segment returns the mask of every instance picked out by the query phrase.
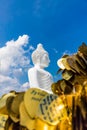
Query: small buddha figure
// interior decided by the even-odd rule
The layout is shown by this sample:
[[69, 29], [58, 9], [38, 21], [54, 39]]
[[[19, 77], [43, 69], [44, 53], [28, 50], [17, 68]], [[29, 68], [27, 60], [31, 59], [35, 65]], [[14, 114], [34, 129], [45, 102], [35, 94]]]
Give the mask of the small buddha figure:
[[51, 92], [51, 84], [53, 83], [53, 79], [51, 74], [43, 68], [47, 67], [48, 67], [48, 66], [50, 62], [49, 56], [47, 51], [45, 51], [45, 50], [42, 45], [43, 44], [38, 44], [36, 50], [33, 52], [31, 58], [32, 56], [32, 62], [33, 60], [34, 67], [30, 68], [28, 71], [28, 75], [30, 86], [30, 88], [34, 87], [35, 88], [41, 88], [41, 89], [46, 91]]

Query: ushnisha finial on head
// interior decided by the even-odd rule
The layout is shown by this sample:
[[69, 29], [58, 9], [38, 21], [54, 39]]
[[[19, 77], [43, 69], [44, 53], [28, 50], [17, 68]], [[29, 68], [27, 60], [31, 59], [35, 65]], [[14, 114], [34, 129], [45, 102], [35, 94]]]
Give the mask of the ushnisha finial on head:
[[33, 51], [32, 55], [31, 55], [34, 66], [35, 67], [30, 68], [28, 72], [28, 76], [30, 85], [30, 87], [35, 87], [43, 89], [47, 91], [51, 91], [51, 84], [53, 83], [53, 79], [52, 76], [48, 71], [44, 70], [45, 67], [49, 67], [48, 66], [50, 62], [49, 56], [48, 52], [44, 49], [42, 44], [40, 42], [37, 46], [37, 48]]
[[37, 50], [39, 51], [43, 51], [46, 52], [45, 49], [44, 49], [42, 44], [40, 42], [37, 46]]

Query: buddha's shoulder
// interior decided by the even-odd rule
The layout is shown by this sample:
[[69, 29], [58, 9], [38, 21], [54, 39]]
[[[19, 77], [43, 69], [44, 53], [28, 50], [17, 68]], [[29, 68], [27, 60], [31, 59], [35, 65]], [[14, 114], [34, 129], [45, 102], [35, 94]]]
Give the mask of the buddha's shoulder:
[[28, 72], [28, 73], [37, 72], [37, 69], [34, 67], [33, 67], [29, 69]]

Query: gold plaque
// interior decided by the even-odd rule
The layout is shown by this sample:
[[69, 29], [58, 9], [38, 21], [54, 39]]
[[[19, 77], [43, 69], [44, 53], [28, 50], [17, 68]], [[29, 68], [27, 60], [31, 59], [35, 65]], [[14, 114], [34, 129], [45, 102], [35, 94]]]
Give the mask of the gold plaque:
[[46, 95], [47, 95], [47, 92], [44, 91], [40, 89], [36, 88], [30, 88], [25, 92], [24, 99], [24, 104], [27, 111], [31, 117], [31, 118], [35, 118], [36, 116], [36, 112], [38, 108], [38, 106], [42, 98]]
[[40, 102], [37, 113], [37, 117], [38, 117], [42, 120], [46, 122], [51, 125], [55, 125], [59, 123], [63, 117], [64, 118], [66, 115], [67, 117], [67, 113], [64, 105], [62, 101], [57, 95], [51, 94], [47, 94]]

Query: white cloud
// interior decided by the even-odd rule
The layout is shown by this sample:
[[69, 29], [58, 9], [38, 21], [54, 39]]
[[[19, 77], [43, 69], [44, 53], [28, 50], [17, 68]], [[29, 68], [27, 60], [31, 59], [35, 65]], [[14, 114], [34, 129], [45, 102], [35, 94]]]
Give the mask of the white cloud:
[[24, 89], [29, 88], [29, 82], [27, 82], [23, 84], [22, 87], [22, 88], [26, 88]]
[[63, 55], [72, 55], [72, 53], [68, 50], [67, 50], [63, 52]]
[[31, 47], [30, 45], [29, 50], [34, 50], [35, 49], [32, 45]]
[[19, 69], [14, 69], [13, 73], [14, 77], [19, 78], [23, 75], [23, 69], [21, 68], [17, 68]]
[[0, 84], [9, 83], [9, 84], [13, 84], [17, 83], [17, 80], [10, 78], [12, 77], [0, 75]]
[[18, 91], [20, 87], [20, 84], [18, 80], [16, 79], [18, 78], [12, 78], [8, 76], [6, 76], [0, 75], [0, 96], [5, 93], [10, 92], [8, 91], [14, 90]]
[[25, 56], [25, 52], [23, 48], [23, 46], [27, 45], [28, 42], [28, 38], [30, 38], [26, 35], [22, 35], [24, 36], [19, 36], [19, 37], [16, 41], [12, 40], [6, 43], [6, 45], [4, 47], [0, 48], [0, 73], [4, 74], [8, 74], [9, 72], [9, 75], [12, 71], [12, 68], [18, 68], [19, 66], [22, 67], [29, 65], [30, 61], [28, 58], [28, 57]]
[[[55, 0], [57, 1], [52, 0], [46, 1], [48, 0], [35, 0], [34, 2], [33, 9], [34, 7], [33, 12], [35, 15], [35, 16], [39, 17], [43, 17], [45, 13], [48, 14], [49, 14], [49, 10], [53, 16], [54, 13], [55, 14], [58, 8], [59, 7], [61, 6], [63, 1], [61, 0], [59, 1]], [[60, 10], [61, 8], [58, 9]]]
[[[27, 76], [27, 71], [30, 66], [31, 66], [30, 63], [30, 50], [33, 50], [34, 49], [33, 46], [30, 45], [30, 47], [28, 44], [29, 44], [29, 36], [27, 35], [22, 35], [24, 36], [19, 36], [17, 40], [15, 41], [13, 40], [6, 42], [5, 47], [4, 45], [1, 49], [0, 47], [0, 95], [5, 93], [11, 90], [14, 90], [19, 91], [23, 89], [24, 90], [29, 87], [29, 85], [27, 81], [24, 81], [24, 78], [26, 74]], [[27, 49], [27, 45], [28, 45], [28, 50], [23, 49], [26, 47]], [[21, 82], [20, 80], [21, 78]], [[23, 86], [22, 84], [23, 82]]]
[[41, 5], [41, 0], [36, 0], [34, 4], [34, 14], [39, 16], [40, 15]]
[[58, 50], [54, 48], [53, 49], [56, 54], [58, 53]]

